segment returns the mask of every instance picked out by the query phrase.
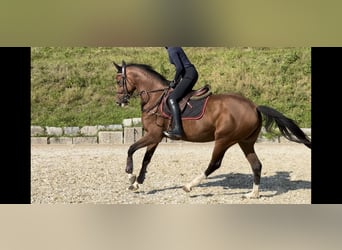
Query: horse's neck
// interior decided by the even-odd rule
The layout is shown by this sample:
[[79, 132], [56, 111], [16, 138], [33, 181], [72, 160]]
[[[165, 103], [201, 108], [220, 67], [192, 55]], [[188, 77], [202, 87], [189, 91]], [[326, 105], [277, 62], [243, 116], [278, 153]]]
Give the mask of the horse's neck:
[[135, 80], [136, 87], [139, 92], [144, 91], [150, 91], [163, 88], [164, 87], [165, 87], [162, 82], [154, 77], [147, 74], [143, 71], [140, 71], [139, 69], [138, 73], [135, 73], [134, 82]]

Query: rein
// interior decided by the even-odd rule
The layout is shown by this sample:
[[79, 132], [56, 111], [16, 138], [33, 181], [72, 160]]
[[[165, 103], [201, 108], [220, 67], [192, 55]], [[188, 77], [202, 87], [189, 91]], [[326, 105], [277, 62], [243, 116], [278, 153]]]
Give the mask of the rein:
[[[166, 87], [166, 88], [154, 90], [148, 91], [144, 90], [138, 93], [138, 94], [142, 99], [142, 94], [146, 93], [148, 97], [147, 101], [143, 104], [145, 105], [149, 102], [150, 98], [149, 92], [150, 93], [160, 92], [162, 91], [164, 92], [160, 95], [155, 104], [154, 104], [150, 107], [146, 109], [142, 109], [142, 112], [149, 112], [160, 105], [163, 98], [168, 91], [169, 89], [169, 87]], [[155, 114], [158, 112], [156, 111], [151, 114]]]

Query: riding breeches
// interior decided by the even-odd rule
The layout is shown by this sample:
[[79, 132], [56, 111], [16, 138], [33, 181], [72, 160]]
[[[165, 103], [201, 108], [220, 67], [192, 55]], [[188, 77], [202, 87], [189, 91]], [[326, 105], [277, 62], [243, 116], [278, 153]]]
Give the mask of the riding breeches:
[[177, 102], [182, 98], [188, 93], [190, 92], [197, 81], [198, 79], [198, 74], [197, 70], [193, 67], [188, 67], [190, 68], [186, 68], [186, 71], [180, 82], [177, 84], [173, 92], [170, 94], [169, 99], [172, 99]]

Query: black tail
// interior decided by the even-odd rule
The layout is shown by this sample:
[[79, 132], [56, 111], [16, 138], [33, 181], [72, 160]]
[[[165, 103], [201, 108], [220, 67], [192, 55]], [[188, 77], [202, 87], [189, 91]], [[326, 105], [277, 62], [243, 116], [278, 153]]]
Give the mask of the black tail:
[[283, 136], [289, 140], [294, 142], [301, 143], [302, 143], [311, 149], [311, 141], [292, 119], [289, 118], [285, 116], [276, 110], [272, 108], [265, 106], [259, 106], [258, 105], [257, 110], [264, 115], [266, 122], [265, 127], [268, 132], [272, 126], [275, 122]]

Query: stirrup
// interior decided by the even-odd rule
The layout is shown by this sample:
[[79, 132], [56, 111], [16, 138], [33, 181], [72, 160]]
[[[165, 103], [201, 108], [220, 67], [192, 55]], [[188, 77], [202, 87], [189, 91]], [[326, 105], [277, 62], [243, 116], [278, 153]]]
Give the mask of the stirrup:
[[172, 131], [163, 131], [163, 134], [169, 138], [173, 140], [180, 140], [182, 137], [182, 135], [177, 133], [175, 133]]

